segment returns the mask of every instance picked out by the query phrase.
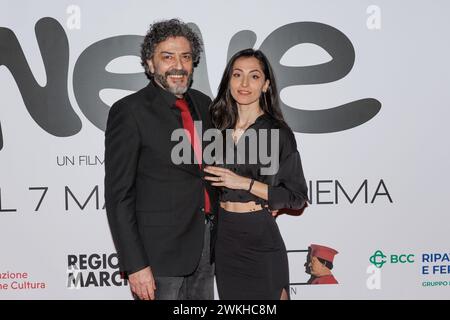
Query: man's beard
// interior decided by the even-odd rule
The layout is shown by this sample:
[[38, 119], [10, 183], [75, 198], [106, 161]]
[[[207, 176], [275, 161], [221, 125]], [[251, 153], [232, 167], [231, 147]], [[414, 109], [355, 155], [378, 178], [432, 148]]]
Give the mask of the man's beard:
[[[193, 71], [189, 76], [187, 71], [183, 70], [168, 70], [164, 75], [156, 72], [154, 73], [154, 77], [155, 81], [156, 81], [168, 91], [175, 95], [181, 95], [185, 93], [188, 89], [192, 81], [193, 75]], [[173, 87], [170, 86], [167, 80], [168, 76], [170, 76], [171, 75], [184, 75], [184, 76], [188, 75], [188, 77], [186, 86], [180, 85], [176, 85]]]

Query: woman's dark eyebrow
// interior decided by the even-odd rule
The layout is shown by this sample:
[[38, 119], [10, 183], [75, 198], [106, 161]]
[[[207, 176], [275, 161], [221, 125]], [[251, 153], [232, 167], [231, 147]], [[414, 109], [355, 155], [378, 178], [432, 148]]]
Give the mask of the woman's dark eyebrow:
[[[262, 73], [259, 69], [253, 69], [255, 70], [251, 70], [249, 73], [255, 72]], [[243, 72], [243, 70], [239, 68], [234, 68], [233, 71], [237, 71], [235, 70]]]

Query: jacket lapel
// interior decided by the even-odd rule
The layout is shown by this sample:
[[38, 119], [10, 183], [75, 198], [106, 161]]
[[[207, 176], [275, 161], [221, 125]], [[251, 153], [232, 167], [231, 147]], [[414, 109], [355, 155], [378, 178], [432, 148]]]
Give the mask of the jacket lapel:
[[[166, 132], [161, 132], [161, 137], [167, 140], [166, 144], [170, 147], [164, 152], [169, 152], [169, 155], [173, 149], [180, 141], [172, 141], [171, 138], [172, 133], [177, 129], [183, 128], [182, 124], [173, 112], [171, 104], [175, 102], [169, 94], [165, 94], [165, 92], [157, 92], [164, 89], [155, 88], [156, 84], [150, 83], [149, 85], [151, 94], [150, 100], [151, 100], [150, 107], [157, 109], [158, 117], [162, 124], [161, 128]], [[199, 177], [201, 174], [198, 164], [175, 164], [170, 160], [171, 165], [177, 168], [188, 172]], [[191, 155], [194, 151], [191, 145]], [[198, 108], [194, 106], [196, 108], [196, 112], [198, 112]], [[158, 131], [154, 133], [158, 135]]]

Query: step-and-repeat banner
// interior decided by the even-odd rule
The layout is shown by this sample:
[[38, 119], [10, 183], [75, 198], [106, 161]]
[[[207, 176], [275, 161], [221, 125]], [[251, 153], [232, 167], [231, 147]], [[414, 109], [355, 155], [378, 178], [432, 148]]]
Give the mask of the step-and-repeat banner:
[[[237, 1], [1, 1], [0, 9], [0, 299], [131, 299], [128, 283], [119, 276], [117, 258], [106, 219], [104, 204], [104, 129], [109, 108], [116, 100], [145, 86], [147, 82], [140, 65], [139, 48], [149, 24], [157, 20], [177, 17], [190, 24], [202, 37], [206, 49], [195, 72], [194, 87], [214, 98], [227, 58], [240, 49], [251, 47], [264, 50], [273, 65], [278, 82], [284, 115], [295, 133], [309, 187], [310, 206], [302, 216], [281, 215], [277, 220], [288, 250], [292, 299], [433, 299], [450, 298], [450, 187], [449, 119], [450, 115], [450, 44], [448, 40], [450, 4], [446, 1], [331, 1]], [[332, 273], [338, 284], [309, 285], [309, 257], [315, 253], [333, 263]]]

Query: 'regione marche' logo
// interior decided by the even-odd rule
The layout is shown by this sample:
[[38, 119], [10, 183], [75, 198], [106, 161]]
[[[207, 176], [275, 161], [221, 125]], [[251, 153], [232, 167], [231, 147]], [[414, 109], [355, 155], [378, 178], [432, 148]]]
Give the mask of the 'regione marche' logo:
[[385, 263], [390, 262], [391, 264], [395, 264], [399, 263], [403, 264], [410, 263], [414, 263], [414, 254], [393, 254], [389, 255], [389, 259], [387, 259], [388, 257], [381, 250], [377, 250], [369, 259], [369, 262], [375, 266], [376, 267], [381, 269]]

